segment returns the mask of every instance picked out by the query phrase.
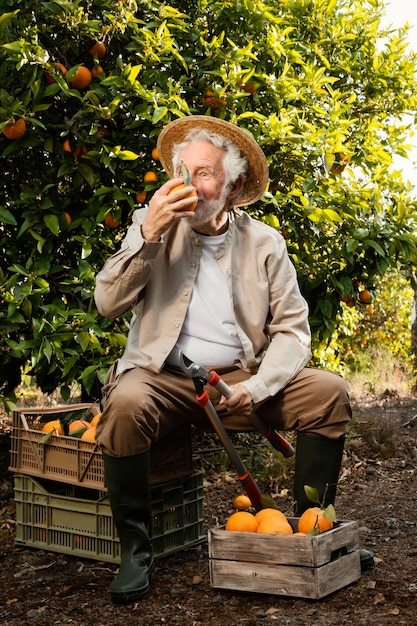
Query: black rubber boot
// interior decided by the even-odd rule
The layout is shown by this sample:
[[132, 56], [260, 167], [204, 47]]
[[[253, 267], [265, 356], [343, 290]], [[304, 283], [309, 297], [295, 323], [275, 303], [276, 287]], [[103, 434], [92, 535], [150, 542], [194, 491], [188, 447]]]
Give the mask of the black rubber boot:
[[152, 545], [147, 530], [150, 514], [149, 465], [149, 450], [139, 454], [126, 457], [113, 457], [103, 453], [105, 479], [114, 521], [118, 532], [121, 548], [121, 562], [118, 574], [109, 587], [112, 601], [121, 604], [129, 604], [142, 599], [150, 592], [150, 580], [153, 569]]
[[325, 508], [330, 504], [334, 504], [338, 479], [343, 455], [344, 443], [344, 437], [337, 440], [332, 440], [327, 438], [298, 433], [296, 443], [296, 449], [294, 487], [295, 515], [300, 516], [306, 509], [317, 505], [308, 499], [304, 489], [305, 484], [318, 490], [320, 504]]
[[[321, 506], [325, 508], [330, 504], [334, 505], [337, 485], [344, 449], [344, 437], [337, 440], [332, 440], [327, 438], [299, 433], [297, 434], [294, 485], [295, 516], [300, 516], [308, 508], [318, 505], [307, 498], [304, 488], [305, 484], [317, 489]], [[374, 565], [373, 554], [366, 550], [360, 549], [361, 570], [365, 571]]]

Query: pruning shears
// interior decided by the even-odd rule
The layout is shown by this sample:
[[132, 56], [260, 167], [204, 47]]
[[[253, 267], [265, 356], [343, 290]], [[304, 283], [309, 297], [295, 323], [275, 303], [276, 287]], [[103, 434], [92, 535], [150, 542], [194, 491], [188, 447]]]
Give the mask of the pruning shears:
[[[213, 370], [208, 370], [190, 360], [180, 350], [180, 364], [182, 371], [201, 383], [202, 389], [208, 383], [219, 391], [224, 397], [229, 398], [233, 395], [232, 389], [222, 380], [217, 372]], [[285, 458], [289, 458], [295, 455], [295, 451], [292, 445], [282, 436], [274, 430], [272, 426], [263, 422], [256, 413], [252, 413], [249, 418], [252, 423], [263, 436], [268, 439], [272, 446], [278, 451], [282, 453]]]
[[[196, 391], [196, 399], [199, 405], [204, 408], [214, 429], [219, 437], [237, 472], [238, 478], [251, 501], [254, 508], [258, 510], [265, 507], [278, 508], [272, 498], [262, 495], [256, 483], [249, 472], [244, 465], [237, 451], [229, 437], [215, 409], [205, 388], [207, 383], [214, 387], [227, 398], [233, 394], [232, 390], [220, 377], [213, 369], [209, 371], [193, 362], [180, 351], [179, 356], [180, 367], [185, 374], [192, 378]], [[274, 431], [275, 435], [274, 442], [277, 446], [278, 437], [284, 441], [286, 445], [282, 445], [282, 450], [286, 451], [286, 456], [293, 456], [294, 451], [288, 442]], [[260, 423], [267, 428], [255, 415], [258, 424]], [[291, 448], [292, 454], [288, 454]]]

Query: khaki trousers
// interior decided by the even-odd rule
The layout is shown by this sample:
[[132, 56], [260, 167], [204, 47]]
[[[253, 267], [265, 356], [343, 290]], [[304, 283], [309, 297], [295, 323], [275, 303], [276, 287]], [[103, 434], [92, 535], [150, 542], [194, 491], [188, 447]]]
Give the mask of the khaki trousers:
[[[180, 426], [191, 423], [205, 430], [212, 430], [210, 422], [203, 408], [198, 405], [193, 381], [179, 369], [166, 367], [158, 375], [137, 366], [115, 377], [116, 363], [109, 371], [103, 390], [103, 412], [97, 428], [97, 441], [105, 453], [114, 456], [127, 456], [139, 453]], [[344, 380], [338, 375], [325, 370], [305, 367], [286, 387], [275, 396], [255, 406], [258, 416], [277, 430], [302, 432], [325, 437], [334, 440], [346, 435], [348, 422], [351, 418], [351, 408]], [[208, 384], [206, 389], [225, 428], [234, 431], [250, 431], [254, 429], [249, 420], [228, 413], [224, 406], [217, 406], [221, 395]], [[214, 368], [228, 385], [236, 384], [252, 376], [236, 368]]]

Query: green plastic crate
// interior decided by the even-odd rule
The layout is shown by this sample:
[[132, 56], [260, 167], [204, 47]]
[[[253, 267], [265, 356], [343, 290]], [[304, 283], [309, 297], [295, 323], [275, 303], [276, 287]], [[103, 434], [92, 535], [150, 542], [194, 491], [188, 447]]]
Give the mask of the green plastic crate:
[[[110, 507], [108, 497], [102, 492], [43, 479], [35, 479], [29, 476], [16, 474], [14, 480], [16, 511], [16, 544], [112, 563], [120, 563], [120, 546]], [[203, 471], [198, 471], [186, 477], [151, 487], [151, 519], [148, 530], [152, 543], [155, 558], [160, 558], [193, 546], [203, 541], [206, 537], [203, 527], [202, 503], [203, 499]]]

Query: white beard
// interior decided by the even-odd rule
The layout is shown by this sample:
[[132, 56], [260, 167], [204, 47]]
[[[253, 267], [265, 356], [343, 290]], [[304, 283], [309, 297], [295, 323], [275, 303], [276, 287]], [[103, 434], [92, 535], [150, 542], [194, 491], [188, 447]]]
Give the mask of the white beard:
[[199, 197], [197, 206], [190, 221], [190, 226], [200, 226], [208, 223], [226, 208], [226, 202], [229, 191], [228, 185], [226, 185], [223, 190], [221, 195], [218, 200], [212, 200], [208, 201], [203, 197]]

